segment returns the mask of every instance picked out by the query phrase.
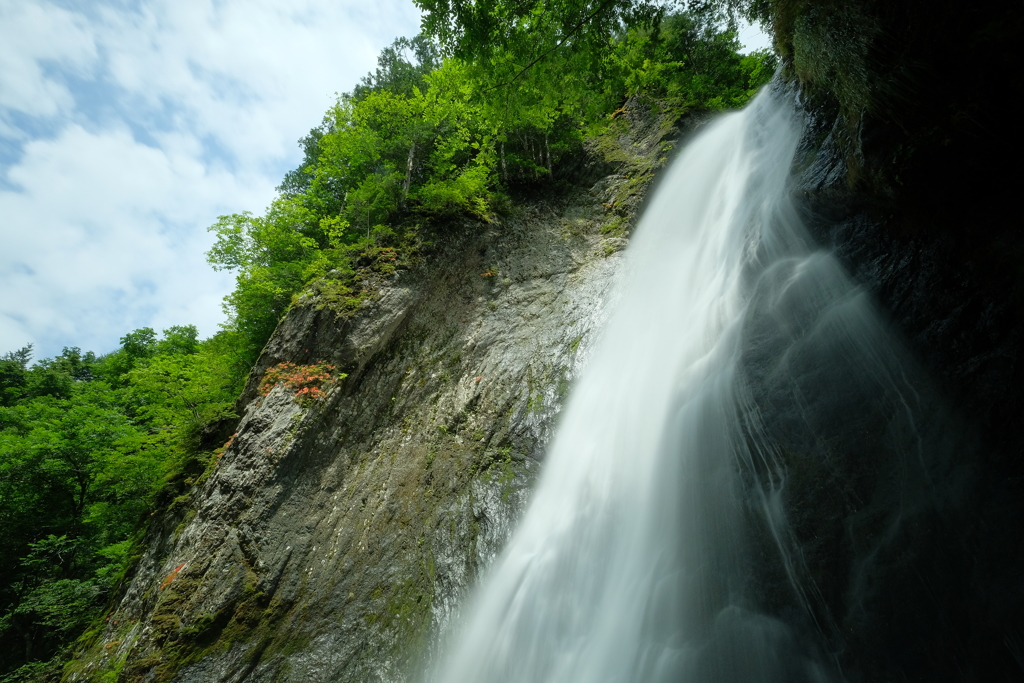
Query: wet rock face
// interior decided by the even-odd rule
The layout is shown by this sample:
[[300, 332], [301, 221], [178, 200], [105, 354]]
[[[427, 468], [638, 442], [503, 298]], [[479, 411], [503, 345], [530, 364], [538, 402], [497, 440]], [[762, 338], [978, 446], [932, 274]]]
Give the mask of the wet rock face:
[[[1024, 460], [1018, 424], [1024, 402], [1018, 353], [1023, 335], [1017, 284], [1005, 278], [1005, 259], [984, 242], [1003, 236], [979, 233], [966, 242], [964, 226], [935, 224], [932, 230], [921, 229], [918, 215], [879, 203], [847, 186], [846, 160], [825, 127], [811, 119], [794, 189], [814, 242], [834, 255], [855, 286], [832, 309], [802, 312], [799, 332], [778, 313], [754, 315], [747, 329], [743, 371], [764, 432], [783, 472], [747, 471], [750, 488], [774, 493], [786, 520], [781, 538], [771, 533], [769, 517], [753, 495], [750, 515], [758, 600], [772, 614], [793, 623], [819, 645], [819, 658], [831, 663], [836, 679], [852, 681], [909, 680], [949, 681], [1016, 680], [1024, 670], [1024, 552], [1017, 536], [1024, 525]], [[871, 304], [877, 329], [836, 329], [851, 323], [835, 311], [859, 297]], [[842, 338], [842, 353], [822, 356], [815, 348], [821, 336]]]
[[[828, 412], [822, 402], [807, 419], [830, 423], [840, 434], [847, 425], [863, 424], [862, 448], [834, 448], [835, 443], [800, 444], [786, 419], [803, 417], [795, 389], [762, 380], [761, 394], [777, 445], [801, 476], [785, 497], [785, 508], [807, 562], [807, 575], [820, 590], [815, 628], [846, 680], [1011, 681], [1024, 675], [1024, 545], [1018, 540], [1024, 524], [1024, 444], [1019, 425], [1024, 408], [1024, 374], [1019, 351], [1024, 340], [1024, 236], [1016, 219], [1019, 172], [1013, 171], [1024, 137], [1007, 134], [1017, 126], [1014, 102], [1024, 82], [1002, 67], [1024, 22], [1022, 4], [998, 0], [962, 5], [904, 1], [837, 3], [815, 0], [802, 7], [826, 9], [847, 5], [873, 18], [871, 31], [827, 29], [830, 13], [817, 11], [824, 44], [853, 39], [866, 47], [864, 101], [840, 114], [822, 102], [843, 98], [833, 78], [804, 83], [807, 132], [795, 188], [814, 241], [834, 254], [900, 336], [915, 400], [918, 465], [904, 459], [883, 434], [900, 420], [862, 409]], [[809, 12], [797, 10], [790, 38], [817, 20]], [[950, 45], [971, 45], [952, 66], [943, 55]], [[748, 357], [753, 375], [769, 354], [766, 346]], [[835, 624], [821, 626], [826, 611]], [[882, 403], [892, 393], [875, 392]]]
[[[623, 180], [613, 177], [559, 202], [529, 205], [495, 225], [462, 227], [437, 238], [432, 252], [413, 270], [398, 273], [354, 318], [340, 318], [310, 295], [291, 311], [270, 342], [244, 398], [249, 400], [235, 437], [210, 476], [195, 490], [180, 525], [151, 533], [149, 546], [124, 597], [93, 651], [77, 663], [70, 680], [85, 680], [104, 671], [121, 671], [121, 681], [401, 681], [419, 658], [428, 658], [463, 594], [500, 549], [528, 496], [564, 396], [587, 356], [604, 315], [625, 240], [601, 235], [608, 216], [602, 205]], [[328, 363], [347, 375], [318, 400], [299, 401], [284, 384], [260, 397], [258, 374], [282, 361], [299, 364]]]

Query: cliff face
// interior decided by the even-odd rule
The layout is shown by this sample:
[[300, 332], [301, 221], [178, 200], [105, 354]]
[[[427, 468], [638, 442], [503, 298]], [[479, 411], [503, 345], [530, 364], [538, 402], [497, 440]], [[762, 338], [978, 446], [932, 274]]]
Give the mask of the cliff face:
[[283, 384], [249, 404], [232, 445], [194, 498], [194, 517], [166, 537], [155, 536], [104, 638], [110, 660], [127, 656], [127, 669], [145, 680], [165, 678], [180, 666], [177, 680], [399, 680], [414, 641], [445, 625], [465, 588], [500, 547], [525, 499], [565, 392], [588, 350], [604, 310], [619, 255], [620, 240], [602, 240], [595, 198], [580, 196], [576, 205], [537, 208], [486, 228], [484, 234], [455, 236], [432, 259], [437, 266], [398, 274], [353, 320], [341, 320], [312, 296], [290, 313], [264, 354], [267, 361], [323, 361], [349, 374], [320, 401], [302, 406]]
[[[842, 362], [825, 368], [806, 339], [834, 334], [826, 311], [811, 311], [790, 331], [769, 314], [754, 321], [746, 332], [743, 371], [765, 431], [788, 478], [779, 499], [790, 537], [772, 542], [760, 512], [750, 514], [751, 542], [759, 559], [752, 567], [763, 610], [797, 626], [817, 647], [838, 680], [1011, 681], [1024, 671], [1024, 557], [1018, 537], [1024, 521], [1024, 451], [1018, 425], [1024, 398], [1019, 348], [1024, 337], [1020, 259], [1024, 236], [1001, 217], [1014, 214], [1012, 196], [997, 191], [1008, 179], [995, 178], [985, 194], [970, 190], [998, 172], [999, 128], [975, 129], [969, 146], [953, 126], [945, 143], [923, 143], [921, 129], [898, 131], [898, 120], [865, 111], [852, 140], [849, 115], [804, 99], [805, 134], [794, 172], [793, 189], [814, 243], [833, 254], [879, 313], [880, 324], [893, 330], [889, 348], [874, 343], [870, 355], [852, 345]], [[978, 175], [960, 189], [950, 185], [973, 168]], [[795, 563], [783, 568], [778, 549], [784, 545]], [[932, 11], [906, 3], [892, 3], [908, 13]], [[764, 472], [747, 472], [749, 486], [756, 488]], [[790, 374], [772, 375], [784, 357]], [[902, 145], [912, 160], [892, 161]], [[863, 181], [865, 168], [878, 172], [871, 183]], [[942, 138], [940, 122], [926, 132]], [[805, 595], [794, 594], [793, 581], [805, 587]], [[939, 63], [925, 61], [923, 68], [942, 69]], [[897, 181], [906, 170], [906, 187]]]
[[[465, 224], [438, 235], [418, 266], [394, 274], [354, 316], [334, 313], [323, 294], [330, 282], [317, 284], [292, 308], [266, 348], [239, 404], [246, 406], [237, 433], [210, 475], [150, 530], [147, 547], [126, 591], [93, 643], [69, 668], [67, 680], [212, 681], [399, 681], [418, 660], [428, 659], [462, 595], [497, 553], [527, 499], [566, 392], [586, 358], [607, 308], [632, 212], [642, 196], [643, 184], [614, 174], [561, 198], [527, 204], [492, 225]], [[300, 401], [282, 384], [263, 396], [257, 390], [264, 371], [281, 362], [333, 365], [348, 377], [332, 385], [322, 399]], [[670, 122], [641, 116], [625, 147], [655, 164]], [[607, 207], [623, 200], [628, 207], [613, 215]]]

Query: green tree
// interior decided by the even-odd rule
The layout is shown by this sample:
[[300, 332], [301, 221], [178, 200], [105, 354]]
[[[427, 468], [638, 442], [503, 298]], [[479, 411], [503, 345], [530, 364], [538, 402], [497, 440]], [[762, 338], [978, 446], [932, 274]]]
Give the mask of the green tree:
[[[81, 548], [96, 545], [91, 539], [99, 531], [88, 524], [90, 507], [98, 500], [97, 479], [105, 472], [119, 469], [122, 462], [117, 445], [135, 432], [127, 417], [118, 410], [111, 389], [101, 382], [79, 382], [68, 397], [34, 396], [0, 409], [0, 523], [5, 531], [0, 540], [2, 555], [9, 560], [0, 567], [0, 612], [6, 629], [14, 633], [0, 632], [0, 643], [12, 637], [23, 644], [24, 661], [51, 656], [57, 645], [92, 616], [98, 591], [89, 580], [91, 554]], [[53, 571], [40, 572], [39, 564], [16, 559], [37, 555], [49, 546], [39, 544], [50, 538], [64, 539], [51, 554], [61, 560]], [[90, 608], [82, 609], [83, 600]]]
[[198, 436], [204, 426], [229, 416], [243, 377], [232, 351], [235, 340], [228, 332], [200, 342], [194, 325], [168, 327], [159, 338], [150, 327], [126, 333], [118, 350], [101, 358], [73, 347], [29, 367], [30, 347], [4, 356], [0, 376], [18, 391], [0, 409], [0, 550], [6, 561], [0, 567], [0, 680], [9, 670], [17, 681], [48, 669], [44, 662], [61, 650], [96, 616], [105, 596], [114, 589], [128, 567], [131, 549], [162, 485], [188, 461], [200, 459]]
[[315, 167], [320, 156], [320, 141], [325, 133], [330, 132], [329, 123], [326, 118], [320, 125], [311, 129], [309, 133], [298, 141], [303, 153], [303, 159], [298, 168], [288, 171], [285, 175], [280, 185], [275, 189], [284, 196], [293, 196], [305, 193], [308, 189], [312, 179], [312, 171]]
[[410, 97], [416, 89], [425, 90], [425, 76], [441, 66], [442, 62], [438, 46], [423, 33], [413, 38], [399, 38], [381, 52], [375, 71], [362, 78], [352, 91], [353, 99], [360, 101], [373, 92], [386, 91], [396, 95]]
[[32, 356], [32, 345], [30, 344], [18, 350], [5, 353], [0, 359], [0, 406], [10, 406], [24, 395], [27, 378], [28, 364]]

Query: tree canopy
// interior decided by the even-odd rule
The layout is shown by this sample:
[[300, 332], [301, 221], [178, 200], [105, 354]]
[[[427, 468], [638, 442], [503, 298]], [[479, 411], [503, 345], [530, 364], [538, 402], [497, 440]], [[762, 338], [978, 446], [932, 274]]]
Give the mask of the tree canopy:
[[160, 490], [184, 468], [187, 461], [203, 457], [197, 446], [201, 427], [229, 414], [239, 388], [221, 335], [199, 342], [194, 325], [170, 327], [159, 336], [149, 327], [126, 333], [118, 350], [101, 358], [74, 347], [30, 365], [31, 345], [0, 357], [0, 527], [0, 553], [6, 560], [0, 567], [0, 680], [26, 680], [98, 615], [104, 600], [121, 580]]

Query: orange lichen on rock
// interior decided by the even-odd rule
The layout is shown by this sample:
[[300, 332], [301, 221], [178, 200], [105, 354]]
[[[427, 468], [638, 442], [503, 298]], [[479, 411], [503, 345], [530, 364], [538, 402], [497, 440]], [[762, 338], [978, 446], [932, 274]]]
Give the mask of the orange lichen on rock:
[[160, 586], [161, 591], [165, 589], [177, 576], [187, 563], [182, 563], [175, 568], [164, 580]]
[[295, 392], [294, 397], [300, 401], [321, 399], [326, 395], [325, 388], [344, 378], [345, 374], [334, 374], [335, 366], [322, 363], [307, 365], [299, 365], [288, 362], [282, 362], [268, 369], [264, 375], [260, 385], [260, 395], [267, 396], [275, 386], [282, 384]]

